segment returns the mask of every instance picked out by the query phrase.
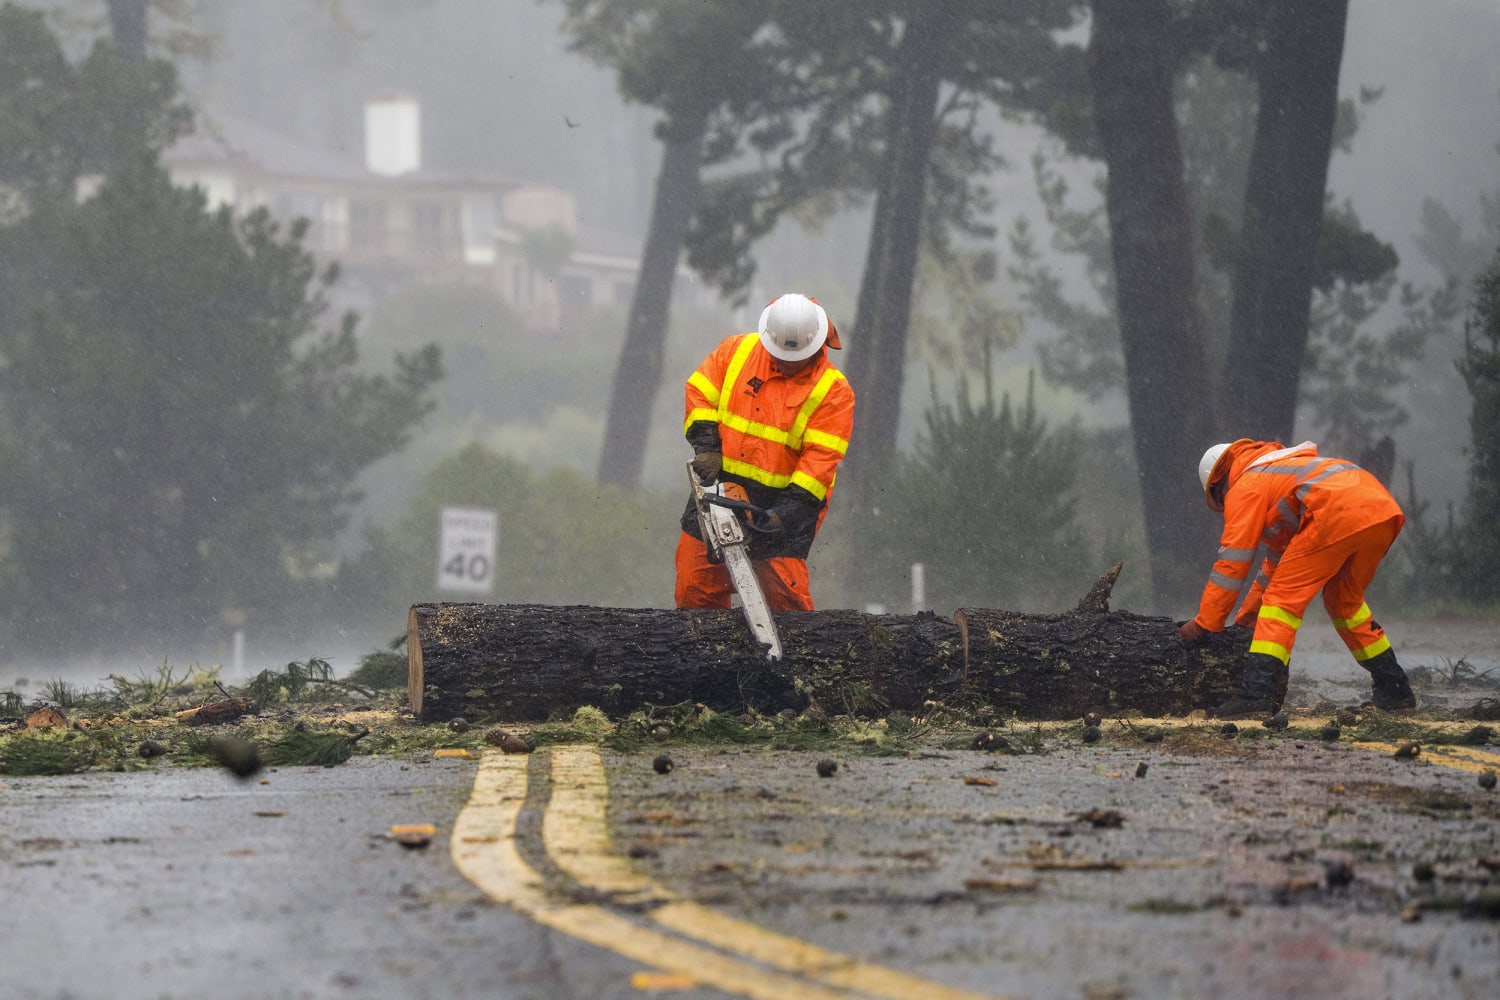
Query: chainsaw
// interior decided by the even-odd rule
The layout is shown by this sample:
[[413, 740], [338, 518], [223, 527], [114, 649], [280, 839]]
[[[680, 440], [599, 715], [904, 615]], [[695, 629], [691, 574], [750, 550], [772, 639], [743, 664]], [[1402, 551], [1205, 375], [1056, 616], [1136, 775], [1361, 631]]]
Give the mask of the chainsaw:
[[699, 525], [711, 562], [725, 564], [734, 589], [738, 593], [747, 622], [757, 642], [766, 648], [767, 659], [773, 661], [781, 659], [782, 649], [775, 623], [754, 572], [748, 552], [748, 531], [759, 531], [754, 522], [769, 516], [769, 511], [751, 504], [740, 484], [719, 482], [705, 487], [689, 462], [687, 468]]

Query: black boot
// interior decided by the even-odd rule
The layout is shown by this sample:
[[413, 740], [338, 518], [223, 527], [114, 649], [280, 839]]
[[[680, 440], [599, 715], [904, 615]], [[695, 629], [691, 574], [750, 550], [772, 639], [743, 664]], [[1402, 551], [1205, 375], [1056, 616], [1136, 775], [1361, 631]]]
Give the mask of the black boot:
[[1265, 718], [1274, 715], [1280, 708], [1285, 695], [1288, 681], [1288, 666], [1275, 657], [1265, 653], [1249, 653], [1247, 657], [1245, 670], [1241, 677], [1239, 694], [1220, 705], [1213, 713], [1217, 719]]
[[1373, 690], [1372, 702], [1376, 708], [1386, 711], [1397, 711], [1410, 710], [1416, 708], [1416, 700], [1408, 681], [1407, 675], [1399, 664], [1392, 650], [1388, 649], [1378, 655], [1362, 662], [1362, 666], [1371, 673]]

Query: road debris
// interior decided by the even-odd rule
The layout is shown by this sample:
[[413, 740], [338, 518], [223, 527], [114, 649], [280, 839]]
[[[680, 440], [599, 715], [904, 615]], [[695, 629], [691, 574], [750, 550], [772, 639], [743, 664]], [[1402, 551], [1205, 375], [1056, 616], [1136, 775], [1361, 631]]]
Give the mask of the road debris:
[[436, 832], [435, 826], [431, 824], [403, 824], [390, 827], [388, 837], [407, 849], [424, 848], [429, 845]]
[[44, 705], [35, 709], [28, 714], [25, 721], [26, 729], [68, 729], [69, 721], [62, 712], [51, 706]]
[[250, 778], [262, 768], [262, 762], [258, 748], [248, 741], [233, 737], [225, 737], [210, 740], [208, 746], [209, 753], [220, 765], [242, 780]]
[[534, 752], [536, 745], [535, 740], [500, 728], [495, 728], [485, 731], [484, 738], [486, 743], [499, 748], [502, 752], [510, 754], [522, 754]]

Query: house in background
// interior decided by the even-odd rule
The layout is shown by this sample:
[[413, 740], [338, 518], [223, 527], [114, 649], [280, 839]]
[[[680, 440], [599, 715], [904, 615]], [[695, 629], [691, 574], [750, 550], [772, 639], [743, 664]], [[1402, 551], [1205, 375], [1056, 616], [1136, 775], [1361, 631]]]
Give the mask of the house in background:
[[309, 222], [305, 246], [324, 262], [337, 261], [341, 268], [340, 305], [364, 310], [391, 291], [414, 282], [487, 284], [536, 332], [573, 332], [586, 310], [599, 305], [629, 305], [639, 270], [639, 246], [621, 237], [580, 230], [574, 196], [546, 184], [429, 170], [421, 166], [420, 105], [411, 97], [393, 94], [366, 102], [364, 162], [335, 152], [307, 147], [259, 126], [239, 121], [220, 121], [215, 134], [196, 134], [179, 141], [163, 155], [163, 162], [177, 185], [202, 187], [212, 206], [227, 205], [238, 215], [263, 207], [284, 224], [303, 217]]

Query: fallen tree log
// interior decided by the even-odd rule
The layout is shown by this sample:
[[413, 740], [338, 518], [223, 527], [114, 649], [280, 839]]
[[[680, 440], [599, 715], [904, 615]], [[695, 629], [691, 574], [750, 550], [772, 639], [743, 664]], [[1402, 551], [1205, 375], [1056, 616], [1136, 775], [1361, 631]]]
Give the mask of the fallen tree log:
[[1179, 715], [1217, 704], [1235, 691], [1249, 644], [1248, 630], [1232, 627], [1188, 650], [1180, 645], [1172, 619], [1108, 611], [1108, 598], [1120, 569], [1118, 565], [1097, 582], [1076, 608], [1058, 615], [961, 608], [953, 616], [868, 614], [844, 610], [776, 613], [785, 656], [778, 662], [766, 661], [738, 610], [647, 609], [434, 603], [411, 606], [408, 622], [408, 693], [411, 710], [422, 720], [447, 720], [458, 716], [526, 721], [560, 717], [589, 704], [617, 717], [641, 707], [697, 701], [719, 710], [749, 707], [764, 712], [812, 707], [831, 714], [875, 714], [890, 710], [920, 712], [927, 703], [988, 704], [1022, 719], [1074, 719], [1089, 711]]

